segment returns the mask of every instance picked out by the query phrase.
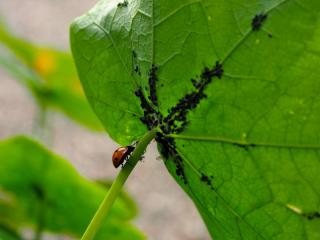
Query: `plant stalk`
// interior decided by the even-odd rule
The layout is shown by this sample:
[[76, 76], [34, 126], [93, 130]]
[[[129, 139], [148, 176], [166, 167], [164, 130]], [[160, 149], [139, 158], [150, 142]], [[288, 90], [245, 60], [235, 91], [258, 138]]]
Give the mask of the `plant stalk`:
[[141, 158], [150, 142], [155, 138], [156, 133], [156, 129], [153, 129], [145, 134], [139, 141], [136, 147], [131, 156], [126, 163], [116, 178], [108, 192], [99, 207], [91, 221], [81, 239], [82, 240], [93, 240], [98, 230], [101, 226], [104, 220], [111, 208], [114, 202], [120, 193], [124, 184], [137, 163]]

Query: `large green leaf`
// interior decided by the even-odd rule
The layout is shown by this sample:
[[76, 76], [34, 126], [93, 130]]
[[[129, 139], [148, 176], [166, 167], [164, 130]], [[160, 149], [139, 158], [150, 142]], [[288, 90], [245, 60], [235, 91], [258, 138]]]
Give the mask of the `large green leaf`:
[[[0, 193], [11, 203], [10, 207], [2, 207], [0, 201], [0, 222], [8, 226], [16, 228], [20, 226], [34, 226], [40, 223], [45, 230], [57, 233], [65, 233], [80, 237], [103, 198], [106, 192], [105, 188], [80, 176], [68, 162], [50, 152], [37, 143], [30, 139], [25, 137], [17, 137], [0, 143]], [[124, 197], [120, 197], [113, 208], [110, 217], [106, 221], [97, 239], [141, 239], [145, 239], [142, 235], [130, 225], [129, 220], [135, 216], [136, 212], [135, 206], [128, 196]]]
[[[71, 28], [71, 44], [79, 75], [89, 100], [111, 137], [120, 143], [126, 144], [144, 133], [153, 124], [161, 129], [157, 139], [169, 171], [194, 201], [214, 239], [320, 239], [320, 80], [320, 2], [316, 0], [271, 0], [233, 1], [187, 0], [165, 1], [140, 0], [124, 1], [109, 0], [100, 2], [85, 15], [75, 20]], [[188, 119], [175, 119], [171, 124], [161, 118], [175, 111]], [[158, 103], [152, 99], [153, 93], [148, 93], [154, 86], [155, 79]], [[141, 86], [140, 100], [134, 93]], [[159, 121], [152, 122], [152, 115]]]
[[8, 31], [4, 26], [0, 24], [0, 64], [7, 71], [16, 78], [31, 91], [41, 105], [48, 106], [61, 111], [70, 118], [94, 130], [102, 130], [101, 124], [93, 113], [85, 97], [79, 80], [77, 76], [72, 58], [69, 53], [50, 48], [40, 47], [21, 38], [18, 38]]

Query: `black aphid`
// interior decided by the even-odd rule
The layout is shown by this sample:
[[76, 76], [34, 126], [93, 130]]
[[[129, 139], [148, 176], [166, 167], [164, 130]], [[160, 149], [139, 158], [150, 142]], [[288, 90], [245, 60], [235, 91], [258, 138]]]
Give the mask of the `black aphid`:
[[142, 108], [143, 109], [148, 113], [153, 113], [154, 111], [154, 109], [150, 106], [145, 97], [141, 88], [139, 88], [135, 91], [135, 95], [140, 99], [140, 104]]
[[191, 81], [192, 83], [195, 88], [199, 88], [201, 83], [202, 82], [195, 80], [197, 79], [191, 79]]
[[213, 179], [212, 175], [211, 177], [209, 177], [203, 173], [201, 173], [200, 180], [206, 184], [212, 189], [214, 189], [212, 183], [212, 179]]
[[262, 23], [267, 19], [267, 14], [262, 13], [260, 14], [255, 15], [255, 16], [252, 20], [251, 27], [252, 25], [252, 30], [254, 31], [258, 31], [261, 27]]
[[141, 76], [141, 72], [140, 69], [138, 65], [135, 65], [134, 70], [134, 72], [140, 76]]
[[206, 67], [205, 68], [201, 75], [201, 78], [207, 81], [210, 81], [207, 83], [210, 83], [212, 78], [213, 77], [217, 76], [220, 80], [222, 76], [224, 69], [223, 71], [222, 65], [218, 60], [215, 65], [212, 69], [210, 69]]
[[157, 96], [156, 91], [156, 82], [158, 81], [157, 76], [157, 72], [158, 68], [157, 66], [153, 64], [149, 73], [149, 88], [150, 93], [149, 98], [154, 105], [157, 106], [158, 106]]
[[301, 214], [309, 220], [319, 219], [320, 217], [320, 212], [310, 212], [312, 213], [307, 213]]
[[188, 123], [186, 116], [189, 111], [196, 108], [202, 99], [207, 97], [204, 92], [205, 88], [209, 85], [214, 77], [221, 78], [223, 73], [222, 65], [218, 60], [215, 65], [212, 69], [205, 67], [201, 75], [199, 80], [191, 79], [192, 84], [196, 88], [192, 93], [187, 93], [184, 97], [180, 99], [176, 105], [169, 110], [169, 114], [164, 118], [164, 122], [166, 126], [161, 128], [166, 134], [173, 133], [179, 133], [184, 130]]
[[138, 64], [137, 58], [137, 54], [133, 49], [132, 54], [132, 66], [134, 73], [139, 75], [140, 77], [141, 75], [141, 73], [140, 68]]
[[128, 6], [128, 2], [129, 1], [125, 0], [121, 3], [118, 3], [117, 7], [123, 8], [121, 7], [127, 7]]
[[176, 167], [176, 175], [180, 177], [185, 185], [186, 184], [188, 183], [185, 173], [183, 160], [180, 156], [176, 150], [174, 139], [169, 137], [164, 137], [162, 134], [158, 133], [156, 137], [156, 141], [160, 144], [160, 151], [162, 155], [165, 159], [172, 158], [174, 163]]

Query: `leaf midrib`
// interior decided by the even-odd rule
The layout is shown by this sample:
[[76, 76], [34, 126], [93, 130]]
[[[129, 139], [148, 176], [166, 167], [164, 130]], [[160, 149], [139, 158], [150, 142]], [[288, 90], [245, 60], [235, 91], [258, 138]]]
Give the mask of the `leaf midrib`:
[[[155, 59], [154, 58], [155, 54], [154, 53], [154, 31], [156, 27], [167, 19], [171, 16], [172, 16], [177, 12], [184, 8], [193, 4], [200, 4], [203, 8], [203, 0], [197, 0], [184, 4], [178, 8], [171, 12], [166, 16], [157, 22], [155, 22], [154, 13], [154, 0], [152, 2], [152, 38], [152, 58], [153, 64]], [[121, 56], [118, 50], [118, 48], [111, 35], [110, 32], [101, 25], [94, 20], [90, 14], [89, 12], [87, 15], [92, 20], [92, 24], [99, 28], [109, 39], [114, 48], [121, 63], [125, 69], [128, 75], [130, 75], [130, 71], [125, 63], [124, 59]], [[221, 61], [222, 65], [224, 63], [230, 58], [234, 51], [240, 47], [251, 33], [253, 32], [252, 28], [249, 28], [245, 33], [242, 38], [239, 39], [235, 44], [227, 53], [224, 58], [223, 57]], [[266, 10], [265, 13], [269, 13], [273, 10], [275, 10], [275, 9], [289, 0], [283, 0]], [[134, 82], [137, 86], [138, 81], [134, 75]], [[237, 144], [242, 144], [237, 141], [232, 141], [232, 143]], [[113, 25], [114, 19], [114, 15], [113, 18], [111, 21], [111, 26]], [[203, 11], [206, 16], [207, 16], [206, 12], [204, 11]], [[159, 110], [158, 106], [155, 110]], [[257, 145], [259, 145], [258, 142]], [[116, 13], [113, 14], [115, 15]], [[229, 141], [224, 141], [227, 142]], [[250, 143], [253, 144], [255, 143]]]
[[320, 149], [320, 145], [316, 144], [279, 144], [275, 143], [259, 142], [253, 142], [255, 141], [250, 142], [245, 140], [239, 140], [228, 138], [216, 136], [198, 136], [184, 135], [170, 134], [165, 136], [170, 137], [177, 139], [190, 140], [201, 141], [214, 142], [230, 144], [243, 146], [246, 147], [262, 147], [283, 148], [304, 149], [312, 149], [316, 150]]

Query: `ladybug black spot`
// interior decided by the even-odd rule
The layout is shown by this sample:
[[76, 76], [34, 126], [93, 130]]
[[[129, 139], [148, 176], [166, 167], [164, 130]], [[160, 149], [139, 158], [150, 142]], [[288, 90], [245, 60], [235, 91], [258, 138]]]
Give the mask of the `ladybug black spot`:
[[[211, 82], [212, 78], [213, 77], [215, 76], [221, 79], [223, 72], [222, 64], [217, 61], [215, 65], [212, 69], [210, 69], [207, 67], [205, 67], [203, 73], [202, 71], [201, 78], [205, 81], [202, 81], [202, 84], [207, 84]], [[199, 85], [198, 89], [200, 87]]]

